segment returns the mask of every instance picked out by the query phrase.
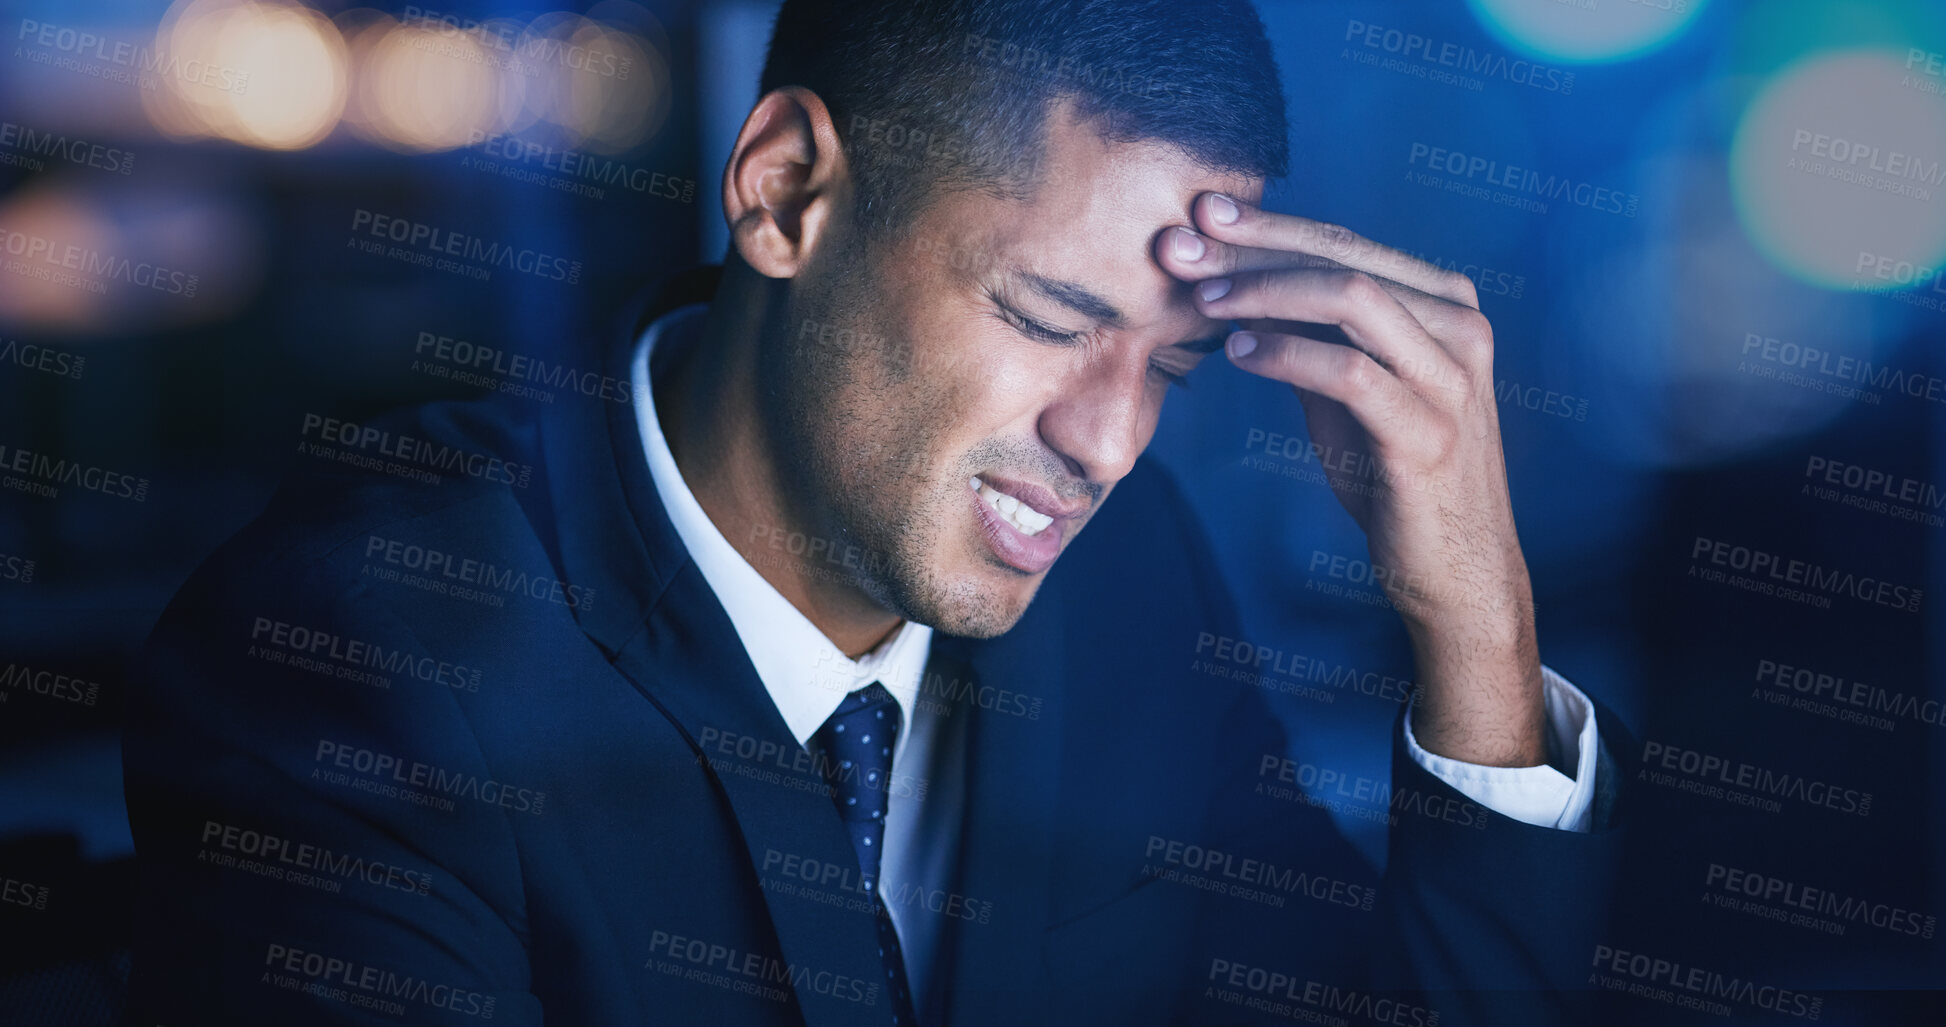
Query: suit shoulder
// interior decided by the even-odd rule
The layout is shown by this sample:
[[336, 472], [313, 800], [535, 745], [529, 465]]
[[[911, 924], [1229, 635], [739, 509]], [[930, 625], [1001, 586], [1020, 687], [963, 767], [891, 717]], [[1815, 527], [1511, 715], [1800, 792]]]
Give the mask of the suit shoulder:
[[[204, 560], [177, 595], [163, 621], [275, 594], [279, 605], [335, 606], [343, 597], [380, 583], [451, 594], [455, 586], [477, 584], [490, 593], [516, 568], [528, 577], [551, 575], [551, 562], [529, 516], [530, 492], [542, 489], [528, 431], [488, 403], [438, 403], [406, 409], [364, 422], [320, 423], [307, 428], [307, 447], [261, 513]], [[417, 604], [408, 600], [382, 604], [405, 612], [408, 620]]]

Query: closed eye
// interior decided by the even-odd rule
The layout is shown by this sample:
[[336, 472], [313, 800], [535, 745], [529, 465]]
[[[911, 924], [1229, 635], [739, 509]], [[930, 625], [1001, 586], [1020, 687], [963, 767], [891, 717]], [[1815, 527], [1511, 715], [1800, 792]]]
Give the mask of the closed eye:
[[1010, 320], [1020, 332], [1039, 341], [1062, 345], [1072, 344], [1080, 339], [1084, 333], [1078, 332], [1065, 332], [1025, 317], [1017, 312], [1009, 311]]
[[1174, 372], [1163, 366], [1151, 362], [1150, 370], [1162, 376], [1168, 383], [1172, 387], [1187, 389], [1189, 385], [1186, 373], [1180, 373]]
[[[1083, 339], [1087, 333], [1064, 331], [1032, 319], [989, 293], [1004, 321], [1022, 334], [1037, 341], [1055, 345], [1072, 345]], [[1165, 366], [1151, 362], [1148, 369], [1171, 387], [1188, 388], [1187, 374], [1173, 371]]]

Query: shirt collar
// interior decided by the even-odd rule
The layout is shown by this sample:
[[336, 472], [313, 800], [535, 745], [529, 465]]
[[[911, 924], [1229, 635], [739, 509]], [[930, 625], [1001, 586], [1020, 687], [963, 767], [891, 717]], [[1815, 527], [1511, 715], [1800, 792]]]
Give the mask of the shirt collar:
[[[681, 345], [700, 328], [704, 304], [676, 309], [649, 325], [636, 347], [631, 370], [634, 407], [643, 448], [657, 493], [686, 549], [727, 613], [766, 690], [798, 743], [804, 746], [849, 692], [879, 680], [899, 703], [904, 726], [895, 744], [895, 761], [911, 733], [917, 695], [930, 650], [932, 627], [906, 621], [875, 649], [856, 660], [847, 657], [735, 549], [706, 514], [681, 475], [657, 417], [649, 373], [650, 353], [663, 333], [669, 333], [672, 345]], [[768, 543], [752, 549], [759, 560], [769, 553]], [[776, 549], [778, 559], [791, 559], [787, 549]]]

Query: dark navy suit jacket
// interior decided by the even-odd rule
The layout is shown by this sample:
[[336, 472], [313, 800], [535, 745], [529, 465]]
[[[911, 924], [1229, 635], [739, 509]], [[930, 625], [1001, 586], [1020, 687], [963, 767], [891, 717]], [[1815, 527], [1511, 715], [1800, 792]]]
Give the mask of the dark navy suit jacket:
[[[173, 600], [149, 642], [125, 740], [126, 790], [143, 879], [130, 1023], [890, 1024], [871, 921], [845, 868], [856, 862], [818, 776], [773, 707], [722, 608], [686, 553], [651, 485], [629, 402], [564, 395], [548, 406], [497, 400], [431, 405], [306, 453], [317, 469], [287, 482], [258, 520], [213, 555]], [[1293, 800], [1271, 769], [1286, 743], [1259, 689], [1193, 668], [1201, 634], [1236, 635], [1234, 609], [1185, 499], [1154, 461], [1143, 459], [1065, 554], [1016, 628], [991, 641], [936, 635], [925, 687], [965, 746], [963, 836], [951, 888], [907, 898], [946, 920], [926, 1024], [1294, 1022], [1319, 1014], [1385, 1024], [1568, 1022], [1579, 999], [1618, 831], [1573, 834], [1527, 826], [1482, 809], [1405, 758], [1395, 724], [1392, 787], [1417, 799], [1393, 824], [1382, 881], [1318, 808]], [[606, 346], [604, 373], [625, 383], [635, 333], [618, 329]], [[1610, 749], [1622, 729], [1602, 713]]]

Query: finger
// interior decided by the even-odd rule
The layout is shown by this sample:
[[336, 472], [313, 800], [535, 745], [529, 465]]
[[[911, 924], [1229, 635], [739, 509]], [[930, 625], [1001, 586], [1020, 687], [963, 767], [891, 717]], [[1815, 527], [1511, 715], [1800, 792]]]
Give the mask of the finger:
[[1477, 292], [1471, 279], [1461, 273], [1449, 271], [1373, 241], [1343, 227], [1294, 215], [1270, 212], [1219, 193], [1205, 193], [1191, 205], [1196, 227], [1204, 234], [1234, 245], [1303, 253], [1321, 257], [1475, 309], [1479, 308]]
[[1156, 245], [1156, 259], [1163, 268], [1178, 279], [1191, 282], [1249, 271], [1288, 268], [1334, 269], [1346, 266], [1328, 258], [1312, 254], [1235, 245], [1203, 234], [1184, 226], [1172, 226], [1159, 234]]
[[1255, 272], [1199, 283], [1194, 290], [1197, 304], [1205, 315], [1215, 320], [1308, 322], [1338, 327], [1350, 343], [1396, 377], [1418, 387], [1447, 393], [1462, 400], [1469, 384], [1458, 360], [1432, 337], [1422, 323], [1374, 277], [1361, 271], [1289, 269]]
[[1422, 403], [1400, 381], [1361, 350], [1289, 334], [1257, 331], [1234, 333], [1226, 342], [1226, 352], [1235, 365], [1251, 373], [1339, 402], [1382, 449], [1388, 441], [1410, 432], [1427, 416]]
[[[1259, 270], [1302, 269], [1324, 270], [1347, 269], [1347, 265], [1313, 254], [1234, 245], [1176, 225], [1160, 233], [1157, 240], [1157, 262], [1178, 279], [1195, 282]], [[1460, 365], [1480, 373], [1491, 373], [1491, 328], [1477, 308], [1427, 293], [1390, 279], [1373, 276]]]

